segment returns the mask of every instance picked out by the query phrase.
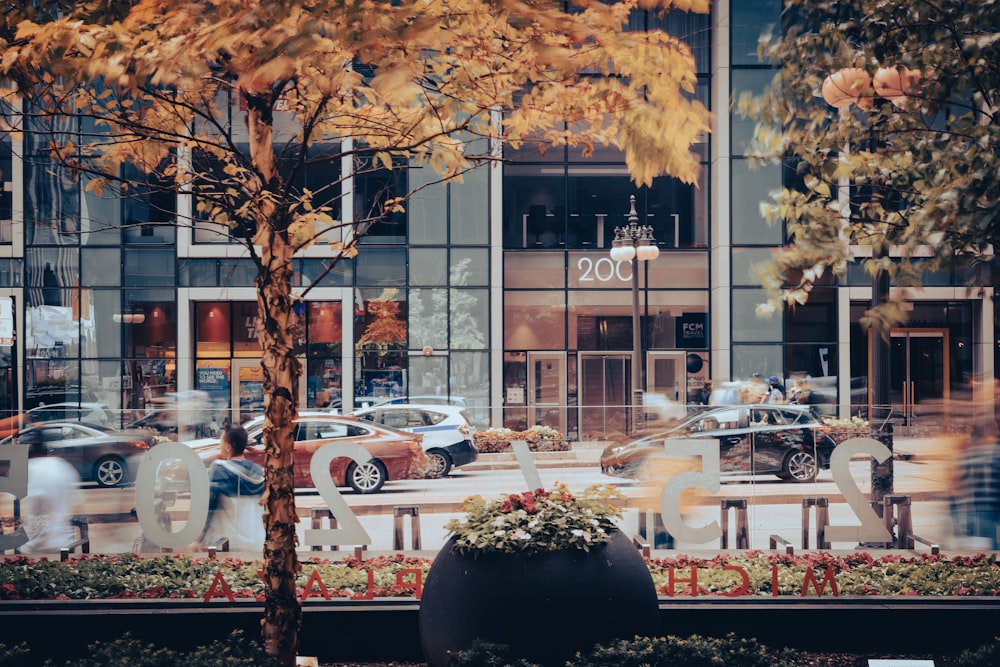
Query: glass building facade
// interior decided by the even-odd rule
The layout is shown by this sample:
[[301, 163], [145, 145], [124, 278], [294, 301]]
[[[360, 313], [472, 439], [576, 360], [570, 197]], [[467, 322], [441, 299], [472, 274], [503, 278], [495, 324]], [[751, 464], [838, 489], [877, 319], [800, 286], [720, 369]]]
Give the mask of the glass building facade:
[[[648, 392], [689, 404], [706, 383], [740, 382], [756, 372], [783, 377], [810, 376], [823, 391], [825, 412], [847, 416], [867, 405], [868, 343], [861, 319], [870, 298], [870, 281], [858, 265], [845, 279], [818, 286], [808, 304], [762, 320], [755, 307], [765, 299], [754, 269], [786, 241], [783, 228], [766, 223], [757, 204], [790, 178], [781, 166], [751, 168], [744, 154], [754, 126], [728, 110], [734, 96], [766, 86], [774, 71], [756, 55], [759, 35], [780, 23], [780, 0], [714, 3], [711, 15], [636, 13], [631, 28], [662, 27], [691, 45], [697, 66], [699, 98], [715, 113], [713, 133], [694, 147], [704, 167], [696, 186], [663, 177], [640, 189], [630, 182], [621, 153], [601, 147], [586, 160], [572, 150], [506, 149], [503, 164], [475, 169], [459, 185], [432, 184], [431, 174], [401, 165], [348, 179], [350, 210], [334, 212], [357, 221], [366, 219], [382, 193], [420, 190], [404, 212], [369, 227], [356, 259], [331, 263], [319, 245], [297, 258], [297, 287], [310, 289], [296, 337], [305, 372], [300, 392], [303, 405], [344, 409], [391, 396], [461, 396], [480, 426], [551, 426], [578, 440], [595, 440], [626, 431], [634, 373]], [[212, 408], [198, 429], [210, 434], [226, 418], [239, 420], [260, 410], [254, 267], [227, 232], [203, 222], [192, 229], [172, 225], [178, 213], [198, 210], [194, 196], [138, 192], [126, 198], [97, 195], [46, 161], [43, 135], [91, 130], [69, 119], [64, 127], [29, 127], [26, 134], [0, 140], [0, 292], [7, 335], [0, 336], [0, 411], [11, 416], [44, 403], [103, 402], [128, 422], [155, 411], [166, 397], [193, 390], [207, 392]], [[925, 289], [912, 295], [912, 321], [893, 334], [894, 402], [912, 412], [915, 395], [946, 403], [968, 396], [971, 380], [993, 376], [996, 358], [992, 300], [965, 289], [966, 275], [926, 275]], [[616, 227], [625, 225], [632, 195], [640, 223], [651, 226], [660, 255], [639, 266], [642, 368], [632, 368], [632, 268], [609, 256]], [[337, 181], [344, 171], [328, 167], [307, 171], [295, 187], [321, 188]], [[980, 276], [985, 295], [990, 277]]]

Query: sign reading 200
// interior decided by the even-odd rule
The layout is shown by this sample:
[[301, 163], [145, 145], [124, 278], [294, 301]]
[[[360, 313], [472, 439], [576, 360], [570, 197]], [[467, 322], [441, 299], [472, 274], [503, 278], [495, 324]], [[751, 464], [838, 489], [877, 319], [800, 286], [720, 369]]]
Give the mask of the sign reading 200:
[[[623, 282], [628, 282], [632, 280], [631, 266], [629, 262], [617, 262], [608, 257], [603, 257], [595, 260], [590, 257], [580, 257], [577, 263], [577, 269], [582, 272], [579, 278], [579, 282], [609, 282], [615, 278]], [[623, 275], [622, 270], [623, 266], [627, 267], [627, 275]]]

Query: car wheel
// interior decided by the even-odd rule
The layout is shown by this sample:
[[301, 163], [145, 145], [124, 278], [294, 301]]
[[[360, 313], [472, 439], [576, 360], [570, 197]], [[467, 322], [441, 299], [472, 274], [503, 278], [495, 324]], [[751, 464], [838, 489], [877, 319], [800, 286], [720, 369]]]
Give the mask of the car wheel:
[[452, 461], [450, 456], [444, 450], [435, 449], [427, 452], [426, 454], [428, 461], [427, 478], [442, 478], [448, 475], [452, 467]]
[[125, 463], [122, 459], [115, 457], [104, 457], [96, 462], [93, 469], [93, 476], [98, 485], [102, 487], [112, 487], [120, 485], [124, 483], [126, 475]]
[[347, 472], [347, 482], [356, 493], [369, 494], [378, 492], [387, 481], [387, 473], [384, 465], [379, 460], [372, 460], [360, 465], [353, 461], [349, 466]]
[[779, 477], [802, 483], [815, 481], [818, 471], [817, 461], [813, 453], [803, 450], [796, 450], [789, 453], [785, 458], [782, 465], [782, 471]]

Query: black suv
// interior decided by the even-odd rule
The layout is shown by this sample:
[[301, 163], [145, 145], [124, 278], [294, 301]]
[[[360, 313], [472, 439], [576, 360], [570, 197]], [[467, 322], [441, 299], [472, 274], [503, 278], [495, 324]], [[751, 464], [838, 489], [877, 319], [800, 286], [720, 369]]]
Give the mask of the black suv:
[[671, 453], [665, 447], [665, 440], [686, 439], [699, 441], [718, 440], [720, 448], [720, 467], [723, 474], [772, 474], [798, 482], [814, 481], [820, 469], [828, 468], [831, 454], [836, 444], [826, 433], [827, 428], [807, 406], [774, 404], [744, 404], [722, 406], [706, 410], [688, 418], [670, 429], [646, 436], [625, 444], [608, 446], [601, 455], [601, 469], [606, 474], [627, 477], [638, 477], [640, 467], [655, 453]]

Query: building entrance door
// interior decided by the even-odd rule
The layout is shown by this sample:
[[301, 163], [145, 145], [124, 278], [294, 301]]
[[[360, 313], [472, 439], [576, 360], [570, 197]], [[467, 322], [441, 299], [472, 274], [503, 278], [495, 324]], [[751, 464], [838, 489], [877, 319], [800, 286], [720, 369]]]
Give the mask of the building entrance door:
[[610, 434], [625, 434], [629, 433], [628, 410], [631, 382], [631, 355], [627, 353], [593, 353], [589, 354], [581, 352], [579, 364], [580, 416], [580, 436], [582, 440], [598, 440], [607, 439]]
[[[262, 415], [264, 411], [264, 392], [263, 388], [264, 380], [263, 370], [259, 360], [247, 359], [233, 359], [231, 368], [232, 388], [231, 402], [236, 424], [241, 424], [254, 417]], [[299, 377], [299, 405], [302, 410], [306, 405], [306, 378]], [[300, 357], [300, 362], [305, 363], [305, 359]]]
[[566, 414], [566, 398], [567, 394], [566, 377], [566, 354], [555, 352], [528, 352], [528, 426], [542, 425], [557, 429], [560, 433], [567, 434]]
[[647, 352], [647, 393], [660, 394], [670, 401], [684, 405], [688, 403], [686, 392], [686, 362], [687, 354], [683, 352]]
[[892, 330], [890, 360], [890, 393], [893, 423], [901, 429], [903, 435], [909, 434], [918, 422], [947, 430], [950, 424], [949, 333], [948, 329], [929, 329], [901, 328]]

